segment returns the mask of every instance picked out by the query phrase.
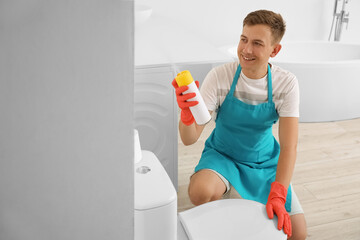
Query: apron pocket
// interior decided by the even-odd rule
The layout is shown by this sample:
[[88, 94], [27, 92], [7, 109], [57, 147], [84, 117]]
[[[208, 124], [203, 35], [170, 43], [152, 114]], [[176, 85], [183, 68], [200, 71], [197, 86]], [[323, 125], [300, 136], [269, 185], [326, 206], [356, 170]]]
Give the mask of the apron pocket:
[[222, 154], [224, 155], [232, 158], [234, 154], [233, 153], [233, 149], [229, 146], [230, 145], [223, 142], [223, 141], [214, 135], [213, 136], [212, 147], [217, 151]]
[[237, 155], [236, 159], [238, 162], [247, 163], [257, 163], [259, 158], [259, 152], [257, 151], [245, 150], [237, 149]]
[[226, 156], [231, 158], [233, 161], [238, 162], [244, 162], [257, 163], [259, 158], [259, 153], [258, 151], [246, 150], [241, 147], [237, 146], [238, 147], [231, 147], [232, 143], [226, 143], [216, 136], [214, 134], [213, 139], [213, 148], [220, 153]]

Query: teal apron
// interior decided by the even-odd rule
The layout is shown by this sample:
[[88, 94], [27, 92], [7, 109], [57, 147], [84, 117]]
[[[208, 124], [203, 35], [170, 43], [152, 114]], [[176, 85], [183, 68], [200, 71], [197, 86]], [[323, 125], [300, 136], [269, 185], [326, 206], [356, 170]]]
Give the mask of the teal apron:
[[[242, 102], [233, 95], [241, 72], [241, 66], [239, 65], [233, 80], [230, 90], [225, 99], [218, 112], [215, 128], [205, 143], [205, 147], [198, 165], [196, 166], [195, 171], [196, 172], [202, 169], [212, 169], [219, 173], [228, 180], [231, 184], [243, 198], [257, 201], [266, 205], [272, 181], [275, 181], [276, 171], [280, 150], [279, 144], [272, 134], [272, 126], [279, 118], [272, 99], [272, 79], [270, 66], [268, 66], [268, 102], [263, 103], [256, 105], [252, 105]], [[286, 211], [291, 212], [291, 186], [289, 186], [285, 205]]]

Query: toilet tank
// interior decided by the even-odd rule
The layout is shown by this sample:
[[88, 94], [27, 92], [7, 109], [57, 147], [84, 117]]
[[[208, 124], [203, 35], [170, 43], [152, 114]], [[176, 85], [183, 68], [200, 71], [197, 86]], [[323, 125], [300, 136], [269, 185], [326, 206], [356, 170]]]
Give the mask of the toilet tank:
[[158, 159], [153, 152], [142, 150], [142, 158], [139, 162], [135, 163], [135, 205], [134, 203], [135, 211], [135, 240], [175, 240], [177, 236], [177, 195], [174, 187], [168, 175]]

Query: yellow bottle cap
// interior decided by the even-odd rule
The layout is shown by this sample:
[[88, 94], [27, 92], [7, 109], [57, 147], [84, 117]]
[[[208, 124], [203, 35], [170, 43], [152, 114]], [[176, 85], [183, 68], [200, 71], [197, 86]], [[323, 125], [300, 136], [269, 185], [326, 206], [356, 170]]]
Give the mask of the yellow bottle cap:
[[186, 71], [183, 71], [179, 73], [178, 74], [175, 78], [176, 81], [179, 87], [188, 85], [194, 81], [189, 71], [188, 70], [184, 70]]

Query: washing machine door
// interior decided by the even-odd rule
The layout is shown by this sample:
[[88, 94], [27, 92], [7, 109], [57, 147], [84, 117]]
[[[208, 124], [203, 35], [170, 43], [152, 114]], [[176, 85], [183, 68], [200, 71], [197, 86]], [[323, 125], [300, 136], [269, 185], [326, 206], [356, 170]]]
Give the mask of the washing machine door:
[[277, 219], [275, 215], [273, 219], [269, 219], [267, 215], [265, 205], [254, 201], [239, 199], [224, 199], [207, 203], [183, 212], [179, 213], [179, 218], [189, 240], [204, 240], [233, 239], [239, 239], [256, 240], [260, 239], [277, 240], [286, 240], [287, 236], [284, 232], [277, 229]]

